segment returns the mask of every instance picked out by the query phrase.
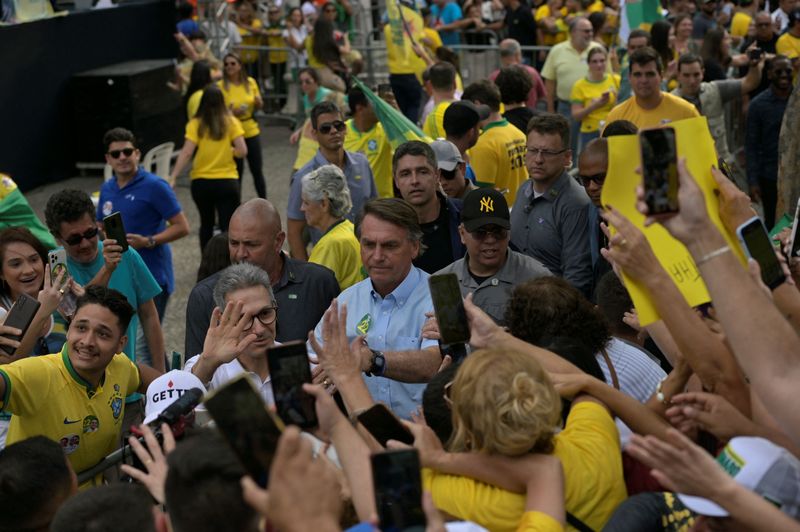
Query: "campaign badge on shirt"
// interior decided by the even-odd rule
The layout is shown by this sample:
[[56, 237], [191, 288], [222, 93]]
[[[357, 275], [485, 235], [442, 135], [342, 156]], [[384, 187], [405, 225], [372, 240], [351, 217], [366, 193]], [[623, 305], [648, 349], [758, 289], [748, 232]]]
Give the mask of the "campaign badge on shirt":
[[371, 316], [368, 312], [367, 314], [363, 316], [356, 326], [356, 332], [360, 335], [366, 335], [371, 326], [372, 320]]
[[110, 200], [106, 200], [108, 201], [105, 201], [102, 207], [102, 211], [104, 216], [106, 216], [110, 215], [113, 211], [113, 204]]
[[84, 418], [83, 423], [83, 433], [88, 433], [95, 432], [99, 430], [99, 419], [93, 415], [89, 415]]
[[61, 438], [59, 442], [65, 454], [69, 455], [77, 450], [80, 444], [80, 436], [76, 434], [71, 434]]

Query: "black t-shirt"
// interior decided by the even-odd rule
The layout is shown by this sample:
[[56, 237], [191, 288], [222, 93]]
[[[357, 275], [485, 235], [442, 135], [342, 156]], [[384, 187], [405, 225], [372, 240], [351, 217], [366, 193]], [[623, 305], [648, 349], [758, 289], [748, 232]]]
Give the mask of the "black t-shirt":
[[537, 114], [537, 112], [523, 106], [524, 107], [515, 108], [507, 110], [503, 115], [511, 124], [527, 135], [527, 125], [531, 118]]
[[415, 266], [430, 274], [434, 273], [447, 266], [453, 262], [453, 254], [452, 245], [450, 237], [449, 218], [446, 202], [440, 201], [440, 212], [438, 218], [432, 222], [421, 224], [423, 235], [422, 243], [426, 246], [426, 250], [414, 262]]
[[526, 2], [522, 2], [518, 8], [513, 11], [509, 10], [506, 15], [505, 23], [508, 33], [508, 37], [517, 40], [523, 46], [531, 46], [536, 44], [536, 23], [533, 16], [531, 7]]

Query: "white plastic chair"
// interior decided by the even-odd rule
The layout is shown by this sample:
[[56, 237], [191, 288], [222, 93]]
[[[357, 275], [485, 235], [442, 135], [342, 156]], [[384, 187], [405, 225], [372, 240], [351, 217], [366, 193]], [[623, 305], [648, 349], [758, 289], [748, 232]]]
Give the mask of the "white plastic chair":
[[113, 176], [113, 170], [111, 166], [107, 163], [106, 163], [104, 167], [104, 181], [109, 181]]
[[146, 171], [151, 172], [165, 180], [168, 180], [170, 173], [170, 165], [175, 146], [174, 142], [166, 142], [155, 147], [146, 153], [142, 164]]

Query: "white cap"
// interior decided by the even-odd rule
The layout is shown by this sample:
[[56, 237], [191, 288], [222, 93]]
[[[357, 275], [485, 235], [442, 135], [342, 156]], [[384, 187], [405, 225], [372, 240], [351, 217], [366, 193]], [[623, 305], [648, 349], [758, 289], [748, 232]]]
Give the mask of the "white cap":
[[153, 381], [148, 387], [146, 394], [145, 417], [143, 423], [147, 424], [157, 419], [160, 414], [175, 401], [181, 397], [188, 389], [197, 388], [204, 392], [205, 388], [202, 382], [193, 374], [187, 371], [173, 370], [162, 375]]
[[[796, 519], [800, 516], [800, 461], [784, 449], [763, 438], [751, 437], [736, 437], [732, 438], [716, 459], [721, 467], [741, 485], [772, 503], [784, 513]], [[679, 499], [689, 509], [698, 514], [713, 517], [729, 516], [729, 512], [712, 501], [701, 497], [678, 494]]]

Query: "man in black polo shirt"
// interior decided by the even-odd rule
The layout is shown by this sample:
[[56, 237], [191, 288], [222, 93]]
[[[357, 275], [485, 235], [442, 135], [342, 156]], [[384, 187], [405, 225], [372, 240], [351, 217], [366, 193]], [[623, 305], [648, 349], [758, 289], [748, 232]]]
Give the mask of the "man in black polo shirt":
[[[506, 10], [505, 24], [507, 31], [507, 38], [513, 39], [519, 42], [520, 46], [532, 46], [536, 45], [536, 33], [537, 27], [530, 4], [525, 0], [503, 0], [503, 4]], [[533, 66], [533, 51], [524, 51], [522, 55], [524, 59], [524, 63]]]
[[[293, 259], [280, 251], [286, 236], [282, 229], [280, 215], [271, 203], [264, 199], [253, 199], [237, 208], [232, 217], [229, 226], [229, 252], [232, 263], [246, 262], [259, 266], [267, 272], [273, 283], [272, 287], [281, 315], [291, 318], [279, 320], [275, 339], [280, 342], [307, 338], [308, 331], [314, 328], [331, 302], [339, 293], [339, 286], [332, 271], [322, 266]], [[187, 358], [202, 352], [204, 342], [214, 305], [212, 293], [220, 273], [216, 273], [194, 286], [188, 298], [186, 313], [185, 354]]]
[[464, 256], [465, 248], [460, 238], [458, 227], [460, 223], [461, 200], [448, 198], [438, 192], [438, 166], [434, 151], [426, 142], [410, 141], [399, 146], [393, 157], [393, 170], [394, 182], [401, 195], [416, 211], [423, 233], [422, 242], [425, 247], [424, 251], [413, 261], [414, 265], [428, 273], [433, 273]]

